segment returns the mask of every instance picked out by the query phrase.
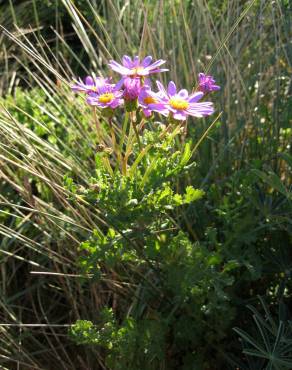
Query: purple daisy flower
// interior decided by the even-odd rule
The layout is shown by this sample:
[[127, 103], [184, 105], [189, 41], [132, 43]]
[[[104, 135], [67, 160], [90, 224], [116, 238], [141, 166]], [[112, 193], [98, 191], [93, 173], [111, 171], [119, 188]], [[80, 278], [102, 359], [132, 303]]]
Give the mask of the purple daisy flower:
[[165, 69], [158, 68], [166, 62], [160, 59], [155, 62], [151, 64], [153, 58], [150, 56], [145, 57], [141, 62], [138, 56], [134, 56], [133, 61], [128, 55], [124, 55], [122, 59], [122, 65], [111, 59], [109, 65], [113, 71], [120, 73], [122, 76], [135, 77], [144, 77], [154, 73], [164, 72], [169, 70]]
[[206, 93], [218, 90], [220, 89], [220, 86], [216, 85], [215, 83], [216, 83], [215, 79], [211, 76], [210, 75], [206, 75], [203, 73], [199, 73], [198, 77], [199, 81], [199, 90], [203, 92], [204, 93]]
[[144, 86], [141, 90], [138, 98], [139, 106], [141, 107], [144, 114], [147, 118], [151, 116], [152, 112], [152, 108], [151, 110], [149, 106], [151, 104], [159, 105], [160, 109], [161, 107], [160, 113], [165, 114], [163, 115], [168, 115], [168, 111], [166, 108], [163, 112], [163, 108], [159, 103], [159, 99], [161, 98], [158, 93], [154, 93], [151, 89], [150, 86]]
[[102, 85], [101, 83], [97, 88], [96, 92], [93, 92], [88, 95], [87, 99], [87, 103], [94, 106], [98, 106], [100, 108], [109, 108], [114, 109], [116, 108], [123, 103], [122, 97], [123, 93], [122, 91], [118, 90], [118, 86], [116, 85], [109, 84], [104, 81]]
[[76, 84], [70, 87], [75, 92], [82, 92], [88, 94], [92, 93], [97, 91], [99, 87], [103, 86], [105, 84], [110, 84], [110, 78], [103, 79], [102, 77], [94, 78], [94, 80], [91, 76], [87, 76], [83, 82], [80, 77], [79, 80], [76, 80]]
[[176, 120], [186, 120], [187, 116], [190, 115], [196, 117], [203, 117], [211, 114], [214, 112], [213, 103], [211, 102], [197, 102], [204, 96], [203, 92], [196, 92], [190, 95], [188, 94], [187, 90], [183, 89], [177, 92], [176, 84], [172, 81], [169, 82], [167, 92], [161, 83], [157, 80], [157, 85], [159, 90], [159, 94], [156, 94], [156, 98], [158, 98], [158, 103], [149, 104], [149, 108], [164, 115], [172, 114], [170, 115]]

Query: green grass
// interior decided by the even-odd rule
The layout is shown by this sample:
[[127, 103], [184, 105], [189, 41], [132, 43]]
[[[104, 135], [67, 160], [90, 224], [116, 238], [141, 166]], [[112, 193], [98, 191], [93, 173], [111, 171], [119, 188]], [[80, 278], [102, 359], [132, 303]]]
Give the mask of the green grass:
[[[107, 73], [106, 61], [111, 58], [119, 59], [123, 54], [152, 55], [166, 60], [170, 72], [160, 77], [165, 81], [172, 79], [180, 86], [190, 90], [196, 86], [197, 72], [209, 71], [223, 88], [213, 98], [217, 112], [222, 114], [191, 157], [197, 162], [178, 182], [178, 191], [188, 185], [204, 189], [206, 196], [198, 205], [190, 205], [172, 214], [177, 227], [185, 232], [192, 243], [202, 244], [210, 254], [214, 265], [224, 263], [233, 274], [234, 282], [221, 293], [230, 294], [233, 310], [226, 313], [232, 317], [222, 338], [215, 340], [208, 338], [213, 347], [201, 349], [203, 360], [191, 363], [187, 369], [235, 368], [230, 359], [232, 351], [245, 362], [237, 336], [231, 329], [235, 326], [247, 331], [253, 321], [245, 307], [247, 303], [257, 305], [257, 295], [265, 296], [275, 317], [279, 302], [288, 305], [291, 298], [291, 142], [291, 74], [292, 70], [291, 7], [287, 1], [181, 1], [102, 1], [98, 8], [93, 1], [75, 2], [65, 0], [56, 2], [55, 10], [39, 1], [29, 1], [21, 5], [7, 6], [1, 14], [1, 24], [7, 29], [0, 36], [4, 48], [0, 55], [3, 67], [0, 85], [3, 97], [0, 104], [0, 231], [2, 237], [0, 244], [1, 268], [0, 323], [13, 326], [0, 326], [0, 364], [5, 369], [105, 369], [105, 351], [92, 345], [78, 346], [67, 335], [67, 326], [79, 319], [95, 320], [105, 306], [113, 307], [121, 315], [132, 306], [144, 313], [144, 304], [126, 300], [139, 280], [132, 275], [128, 288], [120, 270], [107, 272], [97, 282], [82, 274], [77, 260], [79, 244], [90, 237], [93, 229], [107, 230], [109, 223], [104, 210], [88, 206], [81, 197], [73, 201], [72, 188], [64, 186], [64, 175], [69, 174], [80, 187], [90, 188], [90, 178], [95, 170], [96, 131], [91, 112], [82, 98], [75, 98], [68, 87], [72, 77], [92, 72], [103, 75]], [[213, 120], [189, 121], [188, 139], [197, 144]], [[115, 121], [116, 136], [120, 138], [120, 125]], [[110, 135], [104, 130], [106, 143], [110, 145]], [[161, 369], [168, 369], [166, 360], [161, 362]], [[263, 369], [275, 369], [265, 361]], [[21, 325], [36, 324], [35, 328]]]

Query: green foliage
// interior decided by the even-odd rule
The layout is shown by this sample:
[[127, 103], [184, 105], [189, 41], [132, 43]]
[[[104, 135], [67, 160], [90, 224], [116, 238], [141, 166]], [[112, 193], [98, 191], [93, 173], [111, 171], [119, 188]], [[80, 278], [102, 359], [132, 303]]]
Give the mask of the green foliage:
[[101, 312], [101, 319], [99, 324], [94, 326], [91, 322], [79, 320], [71, 329], [71, 334], [76, 341], [81, 344], [85, 343], [98, 345], [104, 348], [108, 354], [106, 361], [107, 366], [119, 370], [126, 369], [133, 370], [142, 367], [146, 369], [155, 369], [158, 363], [163, 360], [163, 356], [164, 352], [163, 341], [165, 333], [163, 329], [163, 318], [156, 320], [151, 319], [141, 320], [137, 323], [133, 319], [128, 318], [119, 326], [112, 311], [108, 309]]
[[[126, 318], [119, 323], [111, 318], [100, 326], [97, 332], [92, 335], [92, 325], [86, 330], [85, 326], [76, 325], [82, 329], [77, 331], [74, 325], [72, 332], [78, 343], [96, 344], [107, 349], [106, 363], [113, 369], [134, 369], [140, 366], [146, 369], [155, 369], [162, 362], [169, 369], [176, 368], [181, 361], [185, 364], [184, 369], [192, 369], [194, 363], [203, 368], [203, 358], [212, 347], [226, 336], [225, 331], [234, 316], [224, 289], [231, 285], [233, 280], [229, 273], [220, 269], [220, 264], [214, 253], [212, 257], [206, 248], [197, 244], [192, 244], [187, 236], [181, 232], [176, 237], [155, 240], [155, 249], [143, 264], [138, 251], [135, 256], [121, 258], [123, 247], [120, 240], [115, 242], [113, 231], [111, 235], [111, 247], [109, 248], [97, 238], [83, 244], [89, 254], [97, 256], [96, 261], [97, 265], [114, 270], [119, 273], [119, 280], [124, 281], [138, 279], [140, 286], [131, 293], [134, 297], [130, 310]], [[148, 270], [147, 262], [152, 264], [152, 273], [148, 272], [149, 276], [146, 280], [128, 274], [118, 267], [123, 263], [129, 273], [132, 268], [134, 273], [139, 263], [144, 272]], [[128, 308], [125, 300], [121, 298], [117, 314], [124, 316], [122, 307]], [[147, 248], [151, 243], [147, 240]], [[96, 270], [97, 266], [90, 266]]]
[[[62, 98], [62, 94], [68, 94], [68, 88], [64, 87], [60, 89], [60, 95], [48, 96], [44, 90], [37, 88], [26, 91], [20, 88], [15, 89], [14, 94], [6, 96], [5, 99], [0, 99], [0, 102], [14, 119], [14, 122], [20, 122], [22, 127], [30, 130], [39, 138], [46, 140], [55, 148], [60, 148], [64, 154], [72, 156], [77, 154], [72, 151], [72, 146], [77, 145], [82, 145], [82, 150], [80, 147], [81, 158], [85, 159], [93, 155], [93, 150], [80, 140], [84, 137], [84, 131], [89, 130], [90, 120], [90, 111], [85, 109], [81, 109], [78, 104], [69, 104], [70, 108], [70, 113], [68, 110], [68, 102]], [[77, 116], [80, 126], [80, 131], [77, 131], [73, 124]], [[4, 117], [8, 115], [3, 112]], [[80, 103], [84, 100], [80, 99]]]
[[[96, 176], [91, 178], [89, 188], [79, 188], [70, 177], [65, 177], [65, 185], [71, 192], [76, 194], [77, 199], [80, 197], [89, 204], [103, 210], [103, 215], [111, 227], [106, 234], [95, 231], [91, 239], [82, 243], [80, 249], [86, 251], [88, 255], [82, 257], [82, 265], [86, 272], [94, 272], [96, 264], [104, 264], [111, 268], [124, 261], [134, 261], [138, 264], [148, 262], [160, 255], [163, 248], [160, 244], [165, 244], [168, 237], [168, 229], [174, 224], [169, 216], [178, 208], [196, 201], [203, 197], [204, 192], [191, 186], [186, 187], [185, 192], [181, 194], [174, 192], [171, 185], [174, 174], [177, 176], [185, 171], [187, 167], [185, 151], [175, 151], [172, 146], [175, 136], [169, 135], [163, 143], [153, 139], [159, 135], [160, 129], [150, 132], [146, 131], [144, 136], [147, 152], [140, 161], [134, 160], [127, 172], [133, 176], [124, 176], [117, 170], [109, 174], [107, 163], [101, 160], [105, 158], [103, 153], [96, 156]], [[135, 172], [131, 170], [135, 166]], [[139, 158], [139, 151], [136, 156]]]
[[[137, 144], [133, 148], [133, 158], [126, 174], [122, 174], [117, 166], [113, 172], [108, 170], [108, 162], [103, 161], [109, 154], [101, 153], [96, 156], [96, 176], [90, 179], [91, 187], [80, 189], [69, 176], [65, 178], [65, 185], [77, 198], [81, 197], [86, 203], [103, 210], [103, 215], [110, 227], [105, 231], [95, 230], [90, 239], [80, 245], [80, 265], [84, 273], [93, 275], [96, 281], [101, 281], [114, 271], [118, 278], [117, 285], [127, 281], [130, 288], [124, 299], [120, 296], [119, 305], [115, 313], [121, 320], [111, 319], [95, 328], [87, 322], [77, 322], [72, 331], [78, 343], [96, 344], [106, 349], [106, 362], [110, 368], [125, 370], [138, 368], [155, 369], [161, 361], [168, 369], [175, 368], [182, 360], [185, 369], [193, 368], [192, 361], [203, 368], [204, 362], [202, 352], [194, 351], [191, 356], [192, 348], [212, 348], [218, 340], [224, 338], [223, 333], [230, 324], [233, 316], [228, 297], [225, 291], [234, 281], [229, 269], [222, 269], [222, 256], [215, 249], [211, 254], [205, 243], [191, 241], [188, 235], [177, 226], [174, 217], [180, 208], [193, 205], [205, 194], [189, 184], [182, 193], [175, 192], [172, 185], [188, 170], [192, 167], [187, 164], [190, 159], [191, 143], [181, 144], [181, 151], [175, 150], [175, 141], [180, 130], [175, 127], [173, 133], [167, 133], [163, 140], [157, 140], [162, 134], [159, 126], [151, 131], [144, 131], [143, 138], [144, 149], [140, 153]], [[135, 297], [129, 312], [127, 301], [132, 295]], [[173, 348], [170, 356], [165, 349], [169, 347]]]
[[[256, 369], [279, 370], [291, 369], [292, 363], [292, 324], [291, 320], [287, 319], [287, 306], [282, 302], [280, 304], [279, 317], [279, 321], [277, 322], [273, 319], [272, 315], [263, 299], [261, 299], [262, 306], [264, 310], [265, 315], [260, 314], [255, 307], [251, 306], [249, 308], [253, 313], [253, 318], [258, 332], [252, 336], [245, 331], [238, 328], [234, 329], [241, 339], [243, 347], [243, 352], [248, 358], [249, 367], [241, 367], [244, 369], [254, 369], [256, 365]], [[286, 312], [286, 313], [283, 317], [283, 312]]]
[[[289, 230], [282, 232], [280, 246], [277, 229], [279, 224], [289, 228], [289, 215], [291, 208], [284, 198], [283, 185], [266, 180], [266, 175], [262, 175], [263, 183], [258, 182], [258, 172], [254, 170], [237, 171], [219, 186], [212, 186], [209, 190], [207, 198], [208, 209], [212, 205], [212, 218], [221, 229], [207, 226], [204, 242], [191, 242], [189, 236], [181, 231], [176, 235], [167, 230], [174, 226], [171, 218], [166, 222], [168, 211], [190, 201], [186, 216], [189, 225], [194, 220], [202, 219], [202, 228], [210, 222], [204, 209], [192, 203], [201, 192], [188, 186], [184, 195], [174, 193], [168, 184], [162, 183], [162, 189], [151, 194], [151, 203], [147, 194], [140, 193], [139, 179], [145, 177], [140, 173], [143, 166], [141, 161], [141, 168], [137, 167], [137, 175], [133, 178], [121, 182], [122, 176], [118, 176], [118, 185], [111, 177], [111, 186], [98, 183], [96, 194], [97, 205], [103, 189], [107, 189], [107, 195], [101, 208], [105, 210], [114, 209], [108, 213], [113, 220], [116, 215], [115, 225], [119, 224], [122, 232], [117, 233], [110, 229], [106, 238], [96, 233], [92, 239], [82, 244], [81, 248], [88, 254], [80, 260], [86, 272], [98, 272], [98, 279], [109, 269], [114, 269], [122, 281], [133, 281], [133, 276], [129, 277], [122, 269], [129, 271], [134, 267], [146, 271], [150, 268], [159, 280], [151, 281], [138, 279], [144, 315], [141, 319], [141, 311], [132, 309], [130, 318], [137, 329], [149, 309], [152, 315], [152, 301], [156, 302], [155, 313], [160, 318], [169, 318], [161, 321], [160, 333], [165, 333], [156, 349], [172, 345], [175, 349], [173, 357], [165, 354], [162, 361], [158, 353], [148, 357], [146, 355], [139, 359], [140, 353], [129, 362], [121, 360], [127, 348], [121, 348], [119, 353], [108, 349], [107, 361], [119, 361], [110, 363], [113, 368], [124, 369], [143, 365], [145, 369], [151, 369], [152, 357], [160, 360], [153, 368], [163, 361], [166, 367], [170, 368], [184, 364], [184, 369], [205, 368], [204, 358], [208, 358], [208, 351], [201, 348], [213, 348], [218, 341], [224, 342], [226, 333], [236, 315], [236, 307], [231, 304], [231, 300], [240, 302], [243, 296], [252, 298], [257, 293], [265, 294], [267, 287], [275, 302], [276, 298], [275, 293], [283, 281], [283, 270], [290, 276], [291, 272], [291, 256], [286, 254], [279, 262], [278, 258], [286, 241], [289, 242]], [[168, 309], [168, 302], [160, 303], [161, 298], [158, 292], [150, 293], [154, 286], [172, 302], [172, 307]], [[174, 158], [168, 154], [162, 168], [167, 172]], [[157, 176], [148, 175], [152, 186], [158, 186]], [[115, 197], [114, 191], [122, 193], [119, 201], [111, 202]], [[286, 294], [290, 295], [291, 283], [286, 284]], [[265, 278], [265, 285], [252, 285]], [[161, 225], [158, 221], [161, 212], [164, 214]], [[193, 348], [200, 348], [200, 353], [196, 352], [191, 353]], [[183, 351], [189, 352], [186, 356], [179, 357]], [[134, 348], [139, 349], [140, 345], [135, 342]], [[171, 332], [171, 345], [167, 340]], [[118, 204], [123, 204], [117, 214]], [[143, 188], [151, 185], [143, 182]], [[138, 230], [132, 226], [141, 224]], [[238, 306], [237, 315], [242, 315]], [[155, 162], [159, 169], [159, 158]], [[123, 315], [120, 308], [117, 315]], [[272, 199], [270, 193], [276, 191]], [[121, 324], [120, 329], [124, 329], [125, 324]], [[119, 303], [124, 306], [122, 298]], [[149, 352], [144, 349], [141, 353]], [[178, 173], [173, 166], [174, 173]]]

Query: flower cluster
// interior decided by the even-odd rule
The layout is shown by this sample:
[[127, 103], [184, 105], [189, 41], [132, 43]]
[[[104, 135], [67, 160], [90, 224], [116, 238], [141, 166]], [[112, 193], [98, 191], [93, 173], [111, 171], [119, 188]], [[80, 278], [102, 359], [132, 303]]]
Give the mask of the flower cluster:
[[221, 88], [215, 84], [213, 77], [200, 73], [198, 91], [189, 94], [185, 89], [178, 90], [174, 82], [170, 81], [166, 90], [160, 81], [156, 81], [158, 91], [152, 91], [149, 76], [153, 74], [168, 71], [168, 69], [160, 68], [165, 62], [164, 60], [158, 60], [152, 63], [152, 56], [147, 56], [141, 61], [138, 56], [131, 58], [125, 55], [122, 59], [122, 64], [112, 60], [108, 64], [111, 69], [122, 76], [118, 83], [113, 84], [110, 78], [105, 79], [101, 77], [93, 78], [88, 75], [83, 82], [80, 78], [72, 87], [72, 91], [85, 93], [88, 104], [104, 109], [111, 114], [117, 108], [124, 105], [127, 111], [133, 111], [137, 109], [141, 109], [145, 117], [150, 117], [154, 111], [174, 120], [181, 121], [185, 121], [188, 116], [201, 117], [208, 116], [214, 112], [213, 102], [198, 102], [206, 94]]

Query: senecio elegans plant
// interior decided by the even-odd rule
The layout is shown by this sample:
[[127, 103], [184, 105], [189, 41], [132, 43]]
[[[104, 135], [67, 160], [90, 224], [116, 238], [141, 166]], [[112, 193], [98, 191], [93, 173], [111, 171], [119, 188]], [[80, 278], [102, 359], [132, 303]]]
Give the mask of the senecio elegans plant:
[[194, 147], [191, 139], [187, 139], [187, 117], [200, 118], [211, 115], [214, 111], [213, 103], [205, 100], [206, 95], [219, 89], [212, 77], [200, 72], [197, 90], [190, 93], [184, 89], [178, 90], [173, 80], [165, 88], [161, 82], [156, 81], [157, 91], [152, 90], [150, 75], [168, 71], [160, 67], [166, 62], [160, 59], [152, 63], [152, 57], [148, 56], [141, 61], [136, 55], [133, 59], [125, 55], [120, 64], [112, 60], [109, 64], [111, 69], [122, 76], [116, 84], [109, 78], [87, 76], [83, 82], [80, 78], [72, 87], [73, 91], [85, 94], [87, 104], [92, 106], [97, 132], [96, 170], [89, 181], [90, 187], [79, 186], [69, 177], [65, 177], [65, 185], [78, 199], [82, 198], [89, 205], [95, 208], [104, 221], [80, 247], [80, 263], [84, 272], [92, 274], [100, 283], [100, 289], [109, 291], [95, 317], [77, 321], [70, 332], [79, 344], [94, 344], [100, 347], [106, 367], [113, 370], [184, 369], [205, 369], [217, 367], [214, 351], [218, 341], [222, 339], [232, 317], [225, 290], [233, 281], [227, 270], [220, 268], [216, 253], [208, 251], [208, 245], [195, 240], [186, 230], [183, 210], [202, 197], [205, 193], [190, 184], [186, 185]]

